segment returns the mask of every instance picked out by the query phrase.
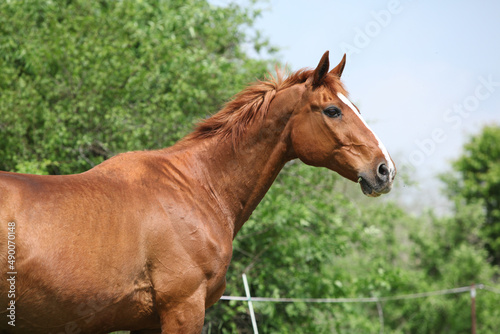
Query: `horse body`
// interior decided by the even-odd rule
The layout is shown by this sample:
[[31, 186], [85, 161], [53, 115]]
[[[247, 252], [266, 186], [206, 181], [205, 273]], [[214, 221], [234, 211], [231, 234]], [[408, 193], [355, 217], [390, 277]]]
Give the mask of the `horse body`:
[[[362, 189], [368, 196], [389, 192], [395, 172], [375, 137], [369, 132], [354, 133], [346, 124], [364, 127], [359, 117], [336, 97], [337, 90], [346, 94], [339, 82], [345, 59], [328, 74], [328, 56], [326, 52], [315, 71], [299, 73], [284, 83], [263, 83], [244, 92], [222, 111], [200, 125], [197, 130], [172, 147], [163, 150], [120, 154], [82, 174], [63, 176], [42, 176], [0, 172], [0, 222], [14, 222], [16, 227], [16, 328], [0, 321], [0, 332], [59, 333], [103, 333], [123, 329], [136, 331], [154, 329], [162, 333], [198, 333], [202, 330], [205, 310], [219, 299], [225, 288], [225, 276], [232, 254], [232, 240], [263, 197], [286, 162], [298, 158], [311, 165], [327, 167], [356, 182], [362, 178]], [[0, 229], [0, 261], [7, 263], [7, 229]], [[7, 305], [8, 275], [4, 272], [0, 287], [0, 305]], [[329, 115], [334, 105], [343, 114], [344, 120]]]
[[[258, 180], [267, 178], [270, 173], [273, 180], [285, 162], [284, 158], [277, 159], [277, 166], [269, 165], [267, 152], [250, 155], [247, 151], [233, 152], [230, 144], [209, 140], [200, 145], [193, 145], [188, 139], [167, 150], [121, 154], [82, 174], [63, 176], [44, 176], [0, 172], [0, 221], [15, 222], [17, 238], [16, 280], [18, 297], [16, 328], [17, 332], [25, 329], [31, 333], [60, 333], [72, 328], [81, 333], [103, 333], [120, 329], [160, 328], [160, 321], [156, 306], [159, 302], [179, 307], [189, 301], [190, 309], [198, 308], [197, 321], [189, 317], [182, 325], [202, 326], [204, 310], [219, 299], [225, 289], [225, 273], [230, 261], [235, 227], [243, 224], [272, 183]], [[230, 189], [221, 186], [224, 180], [241, 180], [241, 185]], [[6, 281], [2, 280], [2, 291], [6, 291]], [[2, 244], [2, 254], [7, 254], [7, 248]], [[259, 164], [268, 166], [271, 171], [261, 168]], [[247, 147], [256, 153], [256, 145]], [[9, 329], [5, 323], [1, 323], [2, 329]], [[224, 159], [229, 152], [233, 159]]]
[[[218, 300], [224, 289], [224, 274], [230, 260], [233, 231], [225, 224], [219, 225], [221, 210], [199, 202], [210, 191], [201, 180], [181, 173], [186, 162], [185, 153], [171, 152], [138, 152], [122, 154], [80, 175], [60, 176], [43, 176], [0, 173], [1, 222], [16, 222], [17, 255], [16, 260], [17, 313], [16, 330], [45, 333], [58, 333], [70, 327], [89, 333], [103, 333], [120, 328], [109, 324], [119, 323], [122, 328], [159, 328], [159, 320], [155, 306], [162, 291], [166, 291], [163, 302], [178, 304], [181, 297], [189, 296], [204, 284], [203, 300], [197, 301], [202, 309]], [[2, 280], [1, 292], [7, 291], [6, 280]], [[2, 255], [7, 254], [6, 245], [2, 243]], [[2, 230], [2, 240], [6, 240], [6, 230]], [[9, 329], [5, 322], [1, 322], [2, 329]], [[8, 294], [1, 294], [4, 301]]]

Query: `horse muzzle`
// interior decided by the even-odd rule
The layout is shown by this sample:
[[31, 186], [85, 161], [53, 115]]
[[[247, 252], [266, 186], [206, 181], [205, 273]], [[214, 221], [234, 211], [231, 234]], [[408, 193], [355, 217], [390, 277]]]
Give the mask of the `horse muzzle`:
[[377, 197], [383, 194], [390, 192], [396, 172], [395, 168], [393, 166], [389, 167], [385, 161], [377, 165], [374, 171], [366, 173], [360, 173], [358, 177], [358, 183], [360, 184], [362, 191], [366, 196], [373, 197]]

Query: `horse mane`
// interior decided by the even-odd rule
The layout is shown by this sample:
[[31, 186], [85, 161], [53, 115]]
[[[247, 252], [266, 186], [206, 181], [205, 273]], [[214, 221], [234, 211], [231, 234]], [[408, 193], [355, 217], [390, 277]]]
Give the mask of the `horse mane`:
[[[284, 76], [281, 70], [276, 69], [277, 75], [268, 74], [271, 76], [266, 80], [257, 82], [248, 86], [240, 92], [217, 113], [209, 118], [201, 121], [187, 139], [204, 139], [216, 136], [220, 136], [224, 138], [231, 137], [235, 146], [250, 124], [259, 119], [263, 120], [267, 113], [270, 104], [277, 92], [285, 89], [297, 84], [303, 83], [312, 75], [313, 70], [307, 69], [303, 69], [285, 76]], [[344, 89], [340, 81], [332, 76], [327, 76], [325, 84], [338, 91], [340, 90], [346, 94]]]

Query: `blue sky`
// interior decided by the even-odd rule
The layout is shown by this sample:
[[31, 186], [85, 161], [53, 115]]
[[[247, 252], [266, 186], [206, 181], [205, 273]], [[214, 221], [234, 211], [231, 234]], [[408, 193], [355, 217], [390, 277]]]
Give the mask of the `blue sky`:
[[348, 55], [343, 80], [353, 102], [357, 104], [368, 123], [381, 139], [401, 169], [414, 168], [413, 174], [417, 179], [427, 179], [450, 168], [448, 162], [459, 155], [462, 146], [470, 135], [478, 132], [484, 124], [495, 123], [500, 124], [500, 1], [452, 1], [384, 0], [380, 1], [300, 0], [272, 0], [258, 4], [265, 11], [255, 26], [269, 37], [271, 44], [280, 47], [279, 59], [295, 70], [316, 65], [324, 51], [329, 50], [332, 67], [336, 65], [345, 51]]

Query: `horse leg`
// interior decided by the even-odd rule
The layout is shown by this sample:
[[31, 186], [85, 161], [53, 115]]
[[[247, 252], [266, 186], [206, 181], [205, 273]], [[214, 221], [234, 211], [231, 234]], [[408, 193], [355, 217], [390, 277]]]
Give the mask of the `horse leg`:
[[198, 289], [193, 295], [173, 303], [172, 302], [164, 303], [157, 299], [157, 307], [161, 322], [161, 334], [172, 334], [176, 333], [183, 334], [200, 334], [202, 331], [204, 323], [205, 311], [205, 294], [204, 289]]
[[160, 317], [161, 319], [161, 334], [172, 334], [176, 333], [183, 334], [200, 334], [203, 328], [205, 312], [204, 307], [204, 303], [200, 303], [199, 301], [190, 301], [178, 305], [165, 312], [161, 313]]

